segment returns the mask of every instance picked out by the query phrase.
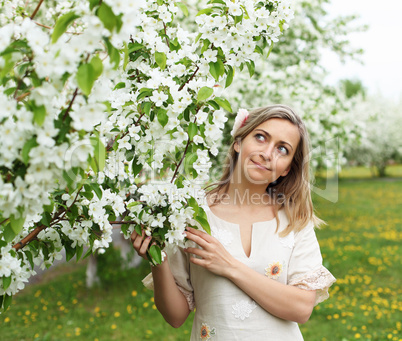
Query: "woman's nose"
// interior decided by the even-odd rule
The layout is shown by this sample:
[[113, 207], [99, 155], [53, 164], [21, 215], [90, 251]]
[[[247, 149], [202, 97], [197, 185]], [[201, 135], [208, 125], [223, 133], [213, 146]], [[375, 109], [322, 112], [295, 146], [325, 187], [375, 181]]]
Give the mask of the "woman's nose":
[[272, 144], [268, 144], [261, 150], [260, 155], [265, 161], [269, 161], [272, 160], [273, 153], [274, 149], [274, 145]]

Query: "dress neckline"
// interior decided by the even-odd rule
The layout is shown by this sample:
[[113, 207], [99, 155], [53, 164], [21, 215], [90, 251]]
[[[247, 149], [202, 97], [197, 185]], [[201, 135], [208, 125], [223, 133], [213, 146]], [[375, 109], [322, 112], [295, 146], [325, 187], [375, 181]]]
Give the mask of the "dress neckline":
[[[210, 211], [213, 216], [219, 220], [227, 224], [229, 224], [239, 226], [239, 224], [231, 222], [228, 221], [216, 215], [207, 204], [207, 210]], [[273, 217], [272, 219], [264, 221], [260, 221], [252, 223], [251, 225], [253, 226], [256, 224], [270, 223], [274, 221], [276, 221], [276, 217]], [[283, 208], [280, 208], [278, 211], [278, 216], [283, 209]]]
[[[233, 226], [236, 227], [236, 228], [240, 242], [241, 249], [244, 257], [248, 260], [249, 260], [253, 257], [255, 246], [255, 241], [254, 243], [255, 235], [255, 226], [258, 225], [267, 224], [272, 225], [270, 224], [276, 223], [276, 216], [271, 219], [266, 221], [255, 222], [250, 225], [252, 225], [251, 232], [251, 246], [250, 253], [251, 254], [247, 255], [243, 245], [242, 239], [241, 237], [240, 224], [229, 222], [223, 219], [218, 216], [211, 210], [209, 206], [207, 206], [208, 207], [207, 209], [211, 214], [214, 218], [224, 223], [224, 224], [228, 224]], [[278, 210], [278, 215], [280, 214], [279, 212], [282, 211], [282, 208]]]

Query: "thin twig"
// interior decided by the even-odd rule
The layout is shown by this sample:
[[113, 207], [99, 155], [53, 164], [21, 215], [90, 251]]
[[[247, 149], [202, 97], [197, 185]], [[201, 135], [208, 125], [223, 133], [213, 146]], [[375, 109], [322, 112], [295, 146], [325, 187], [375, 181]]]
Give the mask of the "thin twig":
[[10, 218], [7, 218], [3, 220], [0, 224], [1, 225], [8, 221]]
[[77, 87], [74, 92], [73, 97], [63, 117], [63, 121], [65, 120], [68, 114], [71, 109], [73, 103], [78, 93], [78, 87]]
[[44, 0], [40, 0], [37, 6], [32, 14], [30, 18], [31, 20], [35, 17], [41, 6]]
[[169, 48], [170, 51], [170, 44], [167, 34], [167, 30], [166, 25], [167, 24], [163, 23], [165, 35], [167, 45]]
[[[174, 180], [181, 165], [186, 155], [187, 150], [189, 145], [191, 141], [189, 137], [185, 148], [184, 153], [180, 161], [176, 167], [176, 168], [171, 180], [171, 182], [172, 184]], [[197, 118], [195, 118], [194, 121], [195, 124]]]
[[184, 87], [187, 84], [194, 78], [199, 69], [199, 66], [197, 66], [196, 70], [194, 72], [191, 76], [185, 83], [181, 85], [178, 91], [181, 91]]

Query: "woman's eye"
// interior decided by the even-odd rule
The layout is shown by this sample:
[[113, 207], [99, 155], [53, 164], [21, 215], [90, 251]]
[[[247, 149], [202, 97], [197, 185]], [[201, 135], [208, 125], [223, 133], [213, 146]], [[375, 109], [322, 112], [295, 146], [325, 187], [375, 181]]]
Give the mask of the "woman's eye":
[[255, 137], [257, 140], [261, 141], [265, 141], [265, 139], [264, 135], [260, 134], [256, 134]]
[[279, 152], [283, 155], [287, 155], [288, 154], [288, 150], [287, 148], [283, 146], [279, 146], [278, 148]]

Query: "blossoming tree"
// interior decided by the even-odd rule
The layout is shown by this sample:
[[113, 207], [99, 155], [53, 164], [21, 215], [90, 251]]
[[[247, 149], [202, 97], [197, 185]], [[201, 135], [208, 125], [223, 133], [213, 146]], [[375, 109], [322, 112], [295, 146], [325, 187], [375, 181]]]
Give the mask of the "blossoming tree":
[[230, 103], [222, 94], [224, 89], [230, 86], [238, 69], [245, 67], [253, 69], [260, 56], [268, 51], [283, 30], [287, 28], [293, 13], [287, 0], [258, 1], [250, 0], [214, 0], [203, 2], [201, 11], [192, 3], [160, 0], [136, 0], [40, 1], [2, 0], [0, 16], [0, 140], [0, 308], [7, 309], [14, 294], [19, 291], [33, 274], [34, 263], [49, 268], [64, 247], [68, 260], [75, 256], [81, 258], [86, 245], [89, 253], [109, 247], [113, 225], [119, 224], [126, 235], [143, 227], [156, 243], [149, 250], [150, 260], [161, 262], [161, 249], [166, 244], [184, 244], [183, 230], [188, 225], [209, 229], [201, 199], [203, 195], [201, 186], [207, 179], [211, 163], [208, 156], [217, 154], [217, 144], [226, 120], [225, 111], [231, 111]]
[[[331, 17], [325, 7], [329, 0], [314, 0], [310, 1], [294, 0], [294, 18], [290, 27], [273, 45], [268, 59], [259, 59], [256, 64], [253, 77], [249, 80], [249, 70], [245, 70], [237, 76], [238, 82], [227, 91], [227, 98], [231, 101], [234, 111], [239, 107], [256, 107], [265, 105], [267, 101], [271, 103], [286, 103], [294, 107], [303, 118], [308, 128], [313, 148], [312, 159], [313, 167], [324, 167], [342, 161], [343, 147], [361, 133], [361, 126], [357, 124], [355, 119], [351, 120], [351, 114], [354, 109], [354, 100], [346, 97], [342, 88], [325, 84], [326, 71], [323, 65], [322, 56], [322, 50], [331, 51], [341, 59], [357, 59], [362, 50], [352, 47], [348, 40], [348, 33], [362, 31], [365, 27], [355, 23], [356, 16], [345, 16]], [[246, 81], [248, 86], [243, 86]]]

